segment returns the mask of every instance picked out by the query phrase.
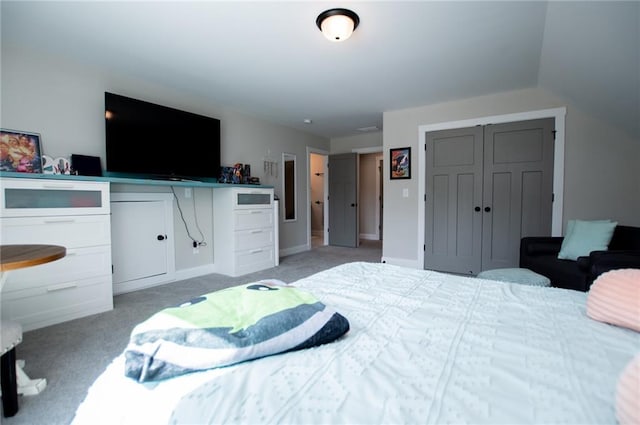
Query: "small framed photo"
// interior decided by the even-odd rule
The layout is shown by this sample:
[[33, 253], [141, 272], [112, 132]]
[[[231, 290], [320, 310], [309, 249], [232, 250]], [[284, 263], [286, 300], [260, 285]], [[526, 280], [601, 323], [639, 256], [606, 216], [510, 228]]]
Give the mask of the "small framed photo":
[[14, 130], [0, 129], [0, 171], [32, 173], [42, 173], [42, 154], [39, 134]]
[[411, 179], [411, 147], [405, 147], [403, 148], [390, 149], [390, 179]]

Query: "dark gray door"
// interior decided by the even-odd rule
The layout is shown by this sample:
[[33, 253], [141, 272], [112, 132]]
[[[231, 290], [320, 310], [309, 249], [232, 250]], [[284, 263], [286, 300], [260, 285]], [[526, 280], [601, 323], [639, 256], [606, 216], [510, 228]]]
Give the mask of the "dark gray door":
[[518, 266], [520, 241], [523, 236], [551, 235], [553, 172], [553, 138], [554, 122], [552, 118], [486, 126], [484, 132], [484, 181], [482, 270]]
[[425, 268], [436, 270], [468, 274], [477, 274], [481, 269], [481, 258], [482, 215], [480, 208], [482, 201], [482, 128], [477, 127], [429, 132], [426, 138], [426, 207]]
[[357, 187], [358, 157], [356, 153], [329, 155], [329, 244], [338, 246], [355, 247], [359, 246], [358, 227], [358, 213], [357, 202], [358, 198]]
[[553, 171], [553, 141], [554, 119], [543, 119], [433, 132], [426, 134], [426, 149], [425, 268], [456, 273], [475, 274], [486, 269], [518, 267], [520, 239], [528, 235], [551, 235]]

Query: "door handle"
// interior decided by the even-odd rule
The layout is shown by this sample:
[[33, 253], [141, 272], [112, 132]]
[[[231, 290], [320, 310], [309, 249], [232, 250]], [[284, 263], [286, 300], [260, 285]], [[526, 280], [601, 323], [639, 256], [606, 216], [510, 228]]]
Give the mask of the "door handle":
[[354, 203], [353, 203], [349, 206], [354, 207], [357, 205]]
[[480, 212], [481, 211], [481, 207], [477, 206], [473, 209], [477, 212]]
[[157, 235], [157, 239], [158, 241], [162, 241], [166, 239], [166, 235]]
[[485, 213], [486, 212], [490, 212], [491, 210], [492, 209], [488, 206], [484, 208]]

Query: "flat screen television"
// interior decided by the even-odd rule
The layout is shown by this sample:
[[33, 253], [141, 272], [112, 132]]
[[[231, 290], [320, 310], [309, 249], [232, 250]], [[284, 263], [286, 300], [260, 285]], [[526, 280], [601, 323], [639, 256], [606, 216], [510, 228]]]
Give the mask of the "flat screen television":
[[111, 93], [105, 91], [106, 151], [106, 170], [113, 175], [131, 175], [135, 177], [182, 180], [202, 180], [207, 181], [218, 180], [220, 167], [220, 120]]

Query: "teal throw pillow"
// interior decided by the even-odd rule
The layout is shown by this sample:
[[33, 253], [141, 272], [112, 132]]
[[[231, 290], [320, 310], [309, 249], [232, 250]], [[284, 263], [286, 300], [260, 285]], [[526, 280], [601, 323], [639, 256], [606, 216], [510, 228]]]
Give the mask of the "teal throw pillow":
[[567, 227], [567, 232], [564, 238], [558, 257], [560, 259], [576, 260], [581, 256], [587, 256], [590, 252], [595, 251], [607, 250], [615, 229], [617, 222], [606, 220], [585, 221], [581, 220], [569, 220]]

